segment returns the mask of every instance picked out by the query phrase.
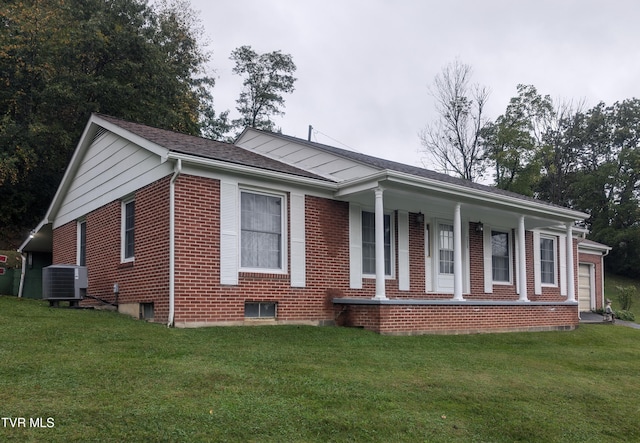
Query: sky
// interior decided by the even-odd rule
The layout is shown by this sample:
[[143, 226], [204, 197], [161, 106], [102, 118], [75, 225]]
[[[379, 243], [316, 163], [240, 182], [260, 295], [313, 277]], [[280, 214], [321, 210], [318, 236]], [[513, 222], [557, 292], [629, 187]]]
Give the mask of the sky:
[[231, 110], [231, 118], [237, 117], [235, 101], [241, 90], [241, 77], [232, 74], [233, 62], [228, 58], [235, 48], [248, 44], [258, 53], [280, 51], [291, 55], [297, 67], [295, 91], [285, 97], [285, 116], [273, 118], [284, 134], [307, 139], [310, 124], [314, 141], [416, 166], [425, 166], [418, 133], [437, 118], [434, 100], [429, 91], [435, 76], [456, 59], [473, 68], [472, 81], [491, 90], [486, 115], [492, 120], [503, 113], [518, 84], [533, 84], [542, 95], [549, 95], [556, 101], [584, 102], [587, 109], [602, 101], [607, 104], [640, 96], [640, 3], [636, 0], [263, 0], [190, 0], [203, 28], [208, 50], [213, 52], [209, 66], [217, 82], [213, 92], [216, 112]]

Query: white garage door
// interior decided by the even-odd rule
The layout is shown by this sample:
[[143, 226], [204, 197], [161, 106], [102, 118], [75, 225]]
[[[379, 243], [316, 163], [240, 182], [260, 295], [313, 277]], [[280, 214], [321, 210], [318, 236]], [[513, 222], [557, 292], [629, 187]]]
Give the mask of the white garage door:
[[592, 266], [588, 264], [579, 264], [578, 286], [578, 291], [579, 311], [583, 312], [592, 310], [591, 309], [592, 279], [591, 274], [592, 270]]

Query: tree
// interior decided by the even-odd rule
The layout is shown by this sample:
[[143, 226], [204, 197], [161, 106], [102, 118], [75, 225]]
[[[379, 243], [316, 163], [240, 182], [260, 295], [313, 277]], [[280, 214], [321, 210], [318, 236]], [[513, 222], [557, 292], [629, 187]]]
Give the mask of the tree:
[[243, 89], [237, 101], [237, 109], [242, 117], [233, 121], [234, 126], [239, 128], [250, 127], [271, 131], [275, 131], [275, 124], [272, 120], [271, 116], [283, 115], [284, 99], [283, 95], [294, 91], [294, 84], [297, 79], [291, 75], [297, 70], [291, 56], [277, 51], [258, 55], [250, 46], [242, 46], [232, 51], [230, 59], [236, 63], [232, 73], [244, 76]]
[[471, 83], [472, 67], [457, 60], [446, 66], [435, 78], [429, 93], [434, 97], [436, 110], [439, 116], [435, 122], [426, 126], [419, 134], [420, 139], [425, 153], [432, 157], [436, 164], [438, 169], [446, 173], [454, 174], [464, 179], [474, 181], [481, 177], [484, 171], [484, 150], [482, 142], [482, 132], [488, 122], [483, 113], [489, 94], [488, 89]]
[[553, 106], [550, 96], [540, 96], [534, 86], [528, 85], [517, 85], [518, 95], [511, 99], [504, 114], [498, 117], [495, 122], [488, 123], [483, 133], [487, 161], [491, 163], [495, 176], [495, 187], [532, 196], [535, 183], [539, 180], [540, 172], [540, 166], [536, 154], [538, 147], [541, 143], [543, 124], [553, 112]]
[[204, 70], [209, 55], [201, 48], [195, 19], [186, 1], [164, 2], [154, 9], [142, 0], [59, 0], [52, 2], [33, 0], [6, 0], [0, 10], [0, 152], [0, 224], [3, 228], [0, 234], [0, 247], [14, 247], [23, 239], [25, 232], [38, 222], [48, 206], [81, 133], [91, 112], [100, 112], [159, 127], [198, 135], [203, 125], [201, 116], [212, 111], [211, 89], [214, 83]]

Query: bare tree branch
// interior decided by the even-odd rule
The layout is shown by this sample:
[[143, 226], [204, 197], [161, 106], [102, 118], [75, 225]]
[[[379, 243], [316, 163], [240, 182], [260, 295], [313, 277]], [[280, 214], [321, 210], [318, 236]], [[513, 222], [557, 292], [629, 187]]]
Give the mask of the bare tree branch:
[[[434, 160], [439, 171], [473, 181], [481, 178], [484, 171], [484, 151], [480, 135], [482, 130], [487, 123], [484, 113], [485, 107], [490, 93], [488, 89], [475, 84], [469, 84], [472, 72], [471, 67], [456, 60], [445, 67], [442, 72], [435, 77], [433, 84], [429, 89], [430, 94], [435, 100], [435, 107], [439, 117], [436, 121], [426, 126], [418, 135], [424, 148], [423, 152]], [[425, 164], [426, 168], [432, 166]]]

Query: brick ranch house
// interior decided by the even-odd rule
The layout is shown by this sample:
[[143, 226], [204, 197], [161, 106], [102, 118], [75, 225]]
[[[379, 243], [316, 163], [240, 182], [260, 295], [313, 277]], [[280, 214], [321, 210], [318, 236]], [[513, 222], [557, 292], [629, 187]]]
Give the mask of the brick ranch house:
[[578, 325], [579, 313], [603, 307], [603, 258], [610, 248], [584, 239], [587, 231], [575, 225], [588, 214], [411, 166], [279, 134], [247, 129], [232, 145], [94, 114], [90, 119], [44, 220], [20, 249], [27, 254], [31, 244], [50, 244], [53, 264], [79, 264], [88, 267], [88, 295], [117, 304], [119, 311], [176, 327], [260, 324], [333, 324], [361, 327], [383, 334], [463, 333], [573, 329]]

